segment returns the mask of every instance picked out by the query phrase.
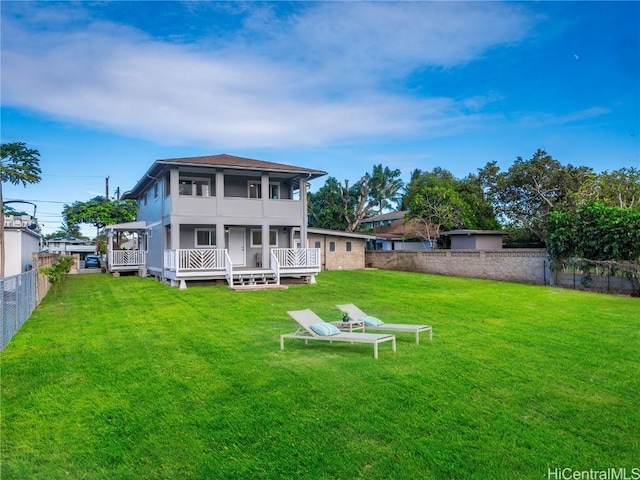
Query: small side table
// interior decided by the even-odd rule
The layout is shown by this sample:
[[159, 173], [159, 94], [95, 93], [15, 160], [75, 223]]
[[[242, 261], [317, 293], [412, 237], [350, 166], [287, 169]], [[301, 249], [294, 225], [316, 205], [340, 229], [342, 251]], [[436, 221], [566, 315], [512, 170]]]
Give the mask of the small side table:
[[337, 327], [340, 331], [352, 333], [356, 331], [364, 331], [364, 322], [356, 321], [350, 321], [346, 322], [342, 321], [330, 322]]

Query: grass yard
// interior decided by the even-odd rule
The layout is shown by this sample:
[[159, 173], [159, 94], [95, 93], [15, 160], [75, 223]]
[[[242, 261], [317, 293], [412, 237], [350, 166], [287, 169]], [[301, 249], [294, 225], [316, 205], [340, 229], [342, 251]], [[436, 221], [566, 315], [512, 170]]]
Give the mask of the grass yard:
[[[51, 292], [1, 355], [1, 479], [297, 479], [547, 479], [553, 469], [597, 470], [640, 467], [640, 300], [535, 286], [399, 272], [367, 270], [321, 273], [317, 285], [296, 285], [285, 291], [234, 292], [222, 287], [198, 286], [181, 292], [146, 278], [91, 275], [69, 276], [57, 296]], [[334, 304], [355, 303], [368, 313], [392, 323], [432, 323], [433, 342], [424, 333], [418, 346], [412, 334], [397, 334], [397, 354], [388, 342], [380, 345], [380, 359], [374, 360], [371, 345], [286, 340], [286, 350], [279, 351], [279, 335], [297, 329], [285, 311], [310, 308], [328, 321], [342, 318]]]

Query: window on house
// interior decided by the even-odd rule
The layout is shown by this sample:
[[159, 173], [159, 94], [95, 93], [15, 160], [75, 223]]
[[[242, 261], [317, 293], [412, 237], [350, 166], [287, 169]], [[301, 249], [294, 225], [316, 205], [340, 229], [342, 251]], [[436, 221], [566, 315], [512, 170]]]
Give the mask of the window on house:
[[330, 243], [329, 241], [329, 248], [330, 252], [335, 252], [336, 250], [336, 243], [335, 241], [331, 241]]
[[168, 171], [164, 178], [164, 196], [166, 197], [170, 196], [170, 174]]
[[320, 241], [316, 241], [315, 244], [315, 248], [319, 249], [320, 247], [321, 249], [321, 243]]
[[280, 195], [280, 185], [281, 184], [273, 182], [275, 183], [270, 183], [270, 185], [269, 190], [270, 188], [269, 197], [271, 199], [277, 199], [281, 198]]
[[216, 247], [216, 236], [215, 229], [211, 228], [195, 228], [195, 248], [212, 248]]
[[179, 182], [179, 195], [192, 196], [207, 197], [211, 195], [211, 183], [209, 179], [201, 178], [196, 178], [182, 177], [181, 175]]
[[[251, 247], [262, 247], [262, 229], [251, 229]], [[277, 230], [272, 229], [269, 233], [270, 238], [269, 241], [269, 245], [273, 247], [278, 247]]]
[[143, 205], [146, 207], [148, 203], [148, 192], [145, 192], [143, 198]]
[[261, 182], [258, 180], [250, 180], [252, 181], [248, 181], [248, 198], [253, 198], [257, 199], [262, 198], [261, 191]]
[[159, 185], [157, 181], [154, 185], [154, 199], [157, 199], [159, 195]]
[[346, 250], [347, 252], [351, 252], [352, 250], [352, 243], [351, 241], [347, 241], [346, 244]]

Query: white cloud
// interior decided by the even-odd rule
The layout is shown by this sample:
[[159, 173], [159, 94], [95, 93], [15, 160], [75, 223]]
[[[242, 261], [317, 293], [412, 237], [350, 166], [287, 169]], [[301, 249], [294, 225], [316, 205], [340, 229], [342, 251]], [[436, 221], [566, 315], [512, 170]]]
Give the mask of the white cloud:
[[530, 125], [538, 127], [542, 126], [572, 124], [604, 116], [611, 113], [610, 109], [602, 107], [591, 107], [582, 110], [571, 112], [561, 115], [554, 113], [544, 113], [524, 114], [519, 118], [519, 123], [525, 125]]
[[[29, 108], [57, 118], [168, 144], [197, 144], [221, 147], [272, 147], [286, 145], [312, 145], [385, 135], [442, 135], [476, 124], [482, 117], [463, 113], [470, 104], [479, 105], [479, 99], [457, 101], [439, 98], [417, 98], [387, 88], [388, 78], [400, 77], [418, 66], [449, 66], [467, 62], [494, 46], [521, 40], [530, 21], [516, 6], [490, 3], [426, 2], [388, 3], [338, 3], [312, 4], [286, 19], [275, 18], [271, 8], [255, 9], [238, 35], [245, 40], [216, 49], [213, 41], [198, 45], [174, 44], [156, 40], [133, 28], [106, 22], [87, 22], [85, 18], [71, 29], [26, 29], [25, 25], [3, 19], [2, 84], [3, 104]], [[50, 27], [63, 21], [59, 15]]]

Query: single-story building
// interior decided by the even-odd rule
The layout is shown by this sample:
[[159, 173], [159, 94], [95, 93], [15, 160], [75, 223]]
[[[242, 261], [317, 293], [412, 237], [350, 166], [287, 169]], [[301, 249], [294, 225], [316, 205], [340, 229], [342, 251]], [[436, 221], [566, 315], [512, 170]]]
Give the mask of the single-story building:
[[416, 251], [429, 250], [436, 241], [435, 238], [432, 243], [428, 239], [428, 234], [425, 230], [424, 226], [419, 220], [407, 220], [405, 217], [408, 211], [396, 211], [375, 216], [364, 219], [361, 223], [361, 229], [372, 234], [375, 238], [367, 242], [367, 250], [380, 250], [387, 251], [391, 250]]
[[78, 254], [81, 261], [84, 260], [87, 255], [95, 254], [97, 249], [96, 245], [92, 245], [86, 240], [80, 239], [70, 236], [65, 237], [59, 237], [47, 240], [46, 245], [46, 250], [50, 253], [68, 255]]
[[42, 238], [32, 217], [27, 215], [19, 216], [10, 215], [5, 217], [4, 243], [5, 249], [5, 266], [4, 273], [5, 277], [16, 275], [32, 268], [32, 255], [40, 251]]
[[492, 250], [498, 250], [502, 249], [503, 236], [507, 236], [508, 232], [496, 230], [483, 230], [461, 229], [442, 232], [442, 235], [448, 238], [450, 242], [450, 249]]
[[307, 231], [308, 244], [310, 248], [320, 249], [321, 267], [322, 270], [334, 270], [365, 269], [365, 248], [366, 242], [374, 240], [376, 236], [361, 233], [340, 231], [316, 228], [309, 227]]

